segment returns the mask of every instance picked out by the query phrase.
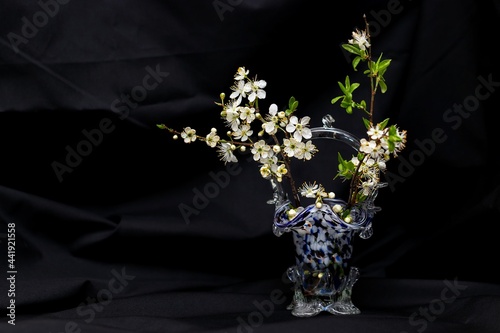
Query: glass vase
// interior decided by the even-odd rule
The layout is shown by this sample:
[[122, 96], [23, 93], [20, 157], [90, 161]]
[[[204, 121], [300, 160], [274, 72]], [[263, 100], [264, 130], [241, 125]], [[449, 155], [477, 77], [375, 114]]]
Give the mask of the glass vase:
[[[353, 252], [353, 240], [357, 237], [366, 239], [372, 235], [372, 220], [375, 214], [380, 208], [373, 205], [378, 189], [374, 190], [368, 198], [360, 204], [351, 207], [351, 221], [347, 224], [336, 212], [335, 205], [346, 206], [346, 201], [339, 199], [323, 199], [322, 205], [313, 204], [303, 207], [294, 207], [297, 214], [290, 219], [287, 212], [292, 206], [279, 182], [271, 178], [273, 193], [273, 199], [269, 203], [275, 203], [275, 211], [273, 225], [273, 232], [277, 237], [291, 231], [295, 249], [295, 264], [287, 269], [287, 276], [294, 285], [293, 299], [288, 308], [295, 317], [307, 317], [314, 316], [323, 311], [342, 315], [357, 314], [361, 312], [353, 303], [351, 297], [353, 285], [359, 278], [359, 269], [351, 265], [351, 260]], [[333, 127], [331, 117], [327, 116], [323, 120], [324, 127], [312, 128], [313, 139], [332, 139], [347, 144], [357, 151], [360, 145], [358, 139], [353, 135], [345, 131]], [[388, 184], [380, 182], [379, 188]]]

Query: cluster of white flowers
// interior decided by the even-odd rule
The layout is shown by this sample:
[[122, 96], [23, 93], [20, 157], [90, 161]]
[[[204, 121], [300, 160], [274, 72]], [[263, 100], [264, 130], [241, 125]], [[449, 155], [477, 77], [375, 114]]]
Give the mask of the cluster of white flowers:
[[367, 132], [369, 140], [364, 138], [360, 140], [360, 146], [359, 151], [364, 154], [361, 161], [358, 156], [353, 156], [351, 161], [357, 170], [360, 177], [360, 186], [362, 189], [362, 194], [366, 196], [370, 194], [380, 181], [380, 173], [386, 171], [386, 163], [390, 158], [391, 153], [395, 157], [405, 147], [406, 137], [406, 131], [401, 131], [396, 127], [391, 127], [382, 129], [382, 123], [369, 128]]
[[[280, 183], [288, 171], [289, 157], [304, 160], [310, 160], [317, 151], [316, 146], [311, 142], [312, 133], [309, 127], [310, 117], [299, 118], [291, 113], [294, 112], [279, 111], [277, 104], [271, 104], [267, 114], [263, 115], [258, 111], [258, 101], [266, 98], [266, 93], [264, 89], [267, 85], [266, 81], [249, 78], [249, 71], [244, 67], [239, 67], [234, 77], [235, 81], [231, 88], [230, 101], [224, 102], [225, 94], [221, 94], [222, 118], [229, 129], [226, 133], [229, 139], [222, 139], [218, 134], [217, 129], [212, 128], [209, 134], [204, 137], [198, 136], [195, 129], [186, 126], [180, 134], [185, 143], [190, 143], [200, 139], [212, 148], [216, 148], [223, 163], [238, 162], [235, 152], [237, 150], [244, 151], [249, 147], [255, 161], [261, 164], [260, 171], [263, 178], [268, 179], [274, 176]], [[253, 137], [254, 129], [258, 130], [257, 139]], [[266, 139], [262, 138], [265, 134], [269, 135]]]
[[[213, 127], [206, 136], [200, 136], [192, 127], [186, 127], [180, 132], [161, 124], [158, 128], [170, 130], [176, 140], [180, 136], [186, 144], [197, 140], [204, 141], [208, 146], [217, 150], [220, 158], [224, 163], [238, 162], [235, 151], [243, 152], [249, 149], [254, 160], [260, 164], [260, 175], [266, 179], [274, 179], [281, 183], [285, 177], [290, 181], [296, 207], [300, 206], [299, 196], [315, 199], [317, 207], [321, 207], [323, 199], [336, 197], [333, 192], [327, 192], [324, 186], [315, 182], [303, 184], [296, 190], [291, 170], [291, 159], [308, 161], [319, 151], [312, 141], [313, 133], [309, 127], [310, 117], [306, 116], [300, 118], [295, 115], [298, 104], [294, 97], [290, 98], [287, 109], [280, 110], [276, 104], [271, 103], [266, 114], [261, 114], [258, 101], [266, 99], [267, 81], [249, 77], [249, 71], [244, 67], [239, 67], [234, 76], [234, 83], [231, 87], [231, 92], [227, 101], [224, 93], [220, 94], [221, 100], [218, 104], [222, 109], [220, 114], [227, 129], [226, 138], [219, 136], [217, 129]], [[371, 82], [371, 99], [368, 103], [363, 100], [356, 102], [353, 98], [353, 92], [361, 85], [350, 82], [348, 75], [344, 83], [338, 83], [343, 94], [332, 99], [332, 105], [340, 100], [340, 106], [350, 113], [355, 109], [361, 110], [368, 117], [363, 119], [367, 132], [367, 138], [361, 140], [357, 155], [345, 160], [339, 154], [339, 168], [336, 177], [351, 181], [349, 199], [346, 207], [333, 207], [334, 211], [339, 212], [346, 222], [350, 221], [350, 207], [362, 202], [376, 192], [381, 185], [380, 174], [386, 171], [386, 162], [390, 159], [391, 155], [395, 157], [406, 145], [406, 131], [400, 131], [396, 125], [388, 125], [389, 118], [379, 123], [373, 123], [374, 96], [377, 91], [384, 93], [387, 89], [384, 74], [391, 61], [380, 56], [376, 61], [371, 59], [371, 46], [368, 26], [366, 22], [366, 29], [352, 31], [352, 37], [343, 47], [355, 56], [352, 62], [354, 69], [362, 62], [368, 62], [368, 69], [365, 73]], [[295, 209], [290, 209], [290, 217], [296, 213]]]

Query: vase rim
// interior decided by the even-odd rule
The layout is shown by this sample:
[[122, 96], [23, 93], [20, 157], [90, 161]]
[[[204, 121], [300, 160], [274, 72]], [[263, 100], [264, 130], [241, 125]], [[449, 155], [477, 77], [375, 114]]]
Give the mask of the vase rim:
[[[360, 220], [349, 223], [345, 222], [338, 214], [333, 211], [332, 207], [337, 204], [345, 206], [347, 202], [341, 199], [324, 199], [322, 206], [318, 208], [315, 203], [310, 204], [306, 206], [301, 206], [295, 209], [299, 210], [296, 216], [290, 220], [281, 218], [291, 206], [290, 200], [284, 203], [276, 209], [274, 225], [281, 229], [289, 229], [303, 222], [304, 215], [305, 215], [314, 211], [323, 211], [332, 217], [332, 226], [339, 226], [343, 229], [348, 229], [354, 231], [363, 229], [370, 226], [371, 220], [369, 214], [363, 214], [363, 216]], [[358, 206], [361, 210], [366, 210], [363, 206]], [[285, 223], [280, 223], [280, 221], [285, 221]]]

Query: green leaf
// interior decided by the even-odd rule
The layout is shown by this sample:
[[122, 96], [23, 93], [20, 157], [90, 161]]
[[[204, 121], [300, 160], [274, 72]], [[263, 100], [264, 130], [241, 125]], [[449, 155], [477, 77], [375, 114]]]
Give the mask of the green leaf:
[[363, 117], [362, 119], [364, 124], [366, 128], [366, 129], [370, 129], [371, 125], [371, 122], [367, 119]]
[[361, 85], [358, 83], [354, 83], [350, 86], [349, 90], [351, 93]]
[[358, 192], [357, 197], [357, 202], [360, 203], [366, 200], [367, 196], [363, 195], [363, 193], [362, 192]]
[[379, 84], [381, 92], [381, 93], [385, 93], [387, 90], [388, 89], [386, 84], [382, 78], [380, 81], [379, 79]]
[[389, 121], [389, 118], [384, 119], [382, 122], [379, 123], [380, 129], [384, 129], [387, 125]]
[[395, 142], [401, 142], [402, 140], [402, 138], [397, 135], [392, 136], [391, 134], [389, 137], [389, 139], [390, 141]]
[[352, 101], [346, 100], [348, 99], [344, 97], [344, 99], [342, 101], [340, 106], [343, 108], [347, 108], [351, 106], [352, 105]]
[[297, 102], [293, 96], [291, 97], [290, 98], [288, 104], [288, 109], [285, 110], [285, 114], [288, 116], [289, 116], [294, 112], [295, 112], [298, 106], [298, 100]]
[[360, 104], [363, 109], [366, 110], [367, 106], [366, 101], [365, 100], [361, 100]]
[[378, 71], [381, 72], [386, 70], [390, 64], [391, 63], [391, 59], [384, 59], [386, 60], [382, 60], [378, 65]]
[[394, 151], [395, 147], [394, 141], [393, 143], [391, 140], [388, 140], [389, 151], [392, 152]]
[[398, 135], [396, 126], [394, 125], [392, 125], [389, 129], [389, 140], [393, 142], [401, 142], [402, 140], [402, 138]]
[[345, 86], [339, 81], [338, 80], [338, 84], [342, 92], [345, 94], [348, 92]]
[[363, 59], [359, 56], [358, 56], [354, 58], [352, 62], [353, 69], [356, 71], [357, 71], [357, 67], [360, 62]]
[[380, 88], [381, 93], [385, 93], [387, 90], [387, 86], [385, 82], [384, 75], [387, 69], [391, 62], [391, 60], [390, 59], [386, 59], [382, 60], [382, 54], [381, 54], [378, 59], [376, 65], [376, 72], [378, 77], [378, 81], [377, 81]]
[[331, 100], [331, 104], [335, 104], [338, 100], [344, 97], [345, 96], [338, 96], [336, 97]]
[[338, 167], [339, 173], [340, 175], [344, 175], [344, 173], [348, 172], [348, 165], [346, 160], [341, 156], [340, 152], [338, 152]]
[[349, 90], [350, 84], [350, 79], [348, 75], [347, 75], [345, 79], [345, 86], [346, 90]]
[[359, 47], [359, 46], [351, 44], [342, 44], [341, 46], [346, 50], [351, 53], [358, 55], [361, 55], [361, 51]]

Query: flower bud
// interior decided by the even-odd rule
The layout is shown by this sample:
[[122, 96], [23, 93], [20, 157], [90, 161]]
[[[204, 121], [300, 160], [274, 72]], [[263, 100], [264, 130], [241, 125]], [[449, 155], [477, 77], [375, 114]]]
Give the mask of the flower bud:
[[291, 209], [287, 211], [287, 216], [289, 220], [290, 218], [290, 220], [294, 218], [297, 214], [296, 210], [295, 209]]
[[335, 213], [337, 213], [341, 212], [343, 208], [342, 207], [340, 204], [335, 204], [332, 208]]

